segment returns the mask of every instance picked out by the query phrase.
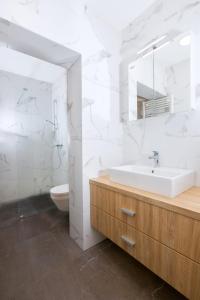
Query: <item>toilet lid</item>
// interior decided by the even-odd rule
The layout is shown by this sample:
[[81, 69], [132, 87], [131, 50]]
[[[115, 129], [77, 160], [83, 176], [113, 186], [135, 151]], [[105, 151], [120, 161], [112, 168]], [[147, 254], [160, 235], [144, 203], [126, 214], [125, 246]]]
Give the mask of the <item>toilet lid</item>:
[[53, 195], [61, 195], [59, 196], [69, 193], [69, 184], [65, 184], [63, 185], [57, 186], [50, 189], [50, 193]]

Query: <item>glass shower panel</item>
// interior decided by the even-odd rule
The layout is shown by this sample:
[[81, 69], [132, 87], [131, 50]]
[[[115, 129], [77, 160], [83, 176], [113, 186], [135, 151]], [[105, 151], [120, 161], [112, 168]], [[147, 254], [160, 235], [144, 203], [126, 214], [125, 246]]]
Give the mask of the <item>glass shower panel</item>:
[[[31, 202], [31, 199], [38, 196], [45, 196], [49, 197], [49, 189], [55, 185], [67, 183], [68, 166], [67, 123], [66, 72], [63, 68], [37, 60], [31, 57], [29, 59], [20, 53], [21, 64], [18, 63], [9, 70], [5, 64], [5, 69], [2, 68], [2, 63], [0, 63], [0, 206], [2, 203], [19, 202], [16, 206], [19, 216], [23, 217], [30, 213], [36, 212], [42, 201], [35, 206], [35, 201]], [[12, 59], [11, 51], [9, 48], [8, 55]], [[16, 50], [13, 55], [16, 57]], [[34, 203], [32, 207], [30, 203]]]

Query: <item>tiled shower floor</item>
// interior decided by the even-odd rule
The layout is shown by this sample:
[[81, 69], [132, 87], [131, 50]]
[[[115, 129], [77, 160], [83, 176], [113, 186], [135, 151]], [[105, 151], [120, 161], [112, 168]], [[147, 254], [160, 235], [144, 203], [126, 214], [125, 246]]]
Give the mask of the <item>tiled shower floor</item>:
[[12, 203], [0, 207], [0, 229], [11, 225], [21, 218], [23, 218], [37, 214], [38, 214], [44, 211], [47, 211], [54, 208], [55, 210], [55, 207], [48, 194], [47, 194], [40, 196], [36, 196], [30, 197], [26, 199]]
[[60, 212], [54, 207], [49, 198], [34, 199], [0, 208], [0, 300], [77, 300], [81, 299], [88, 300], [98, 299], [107, 300], [132, 300], [145, 299], [180, 300], [185, 298], [140, 264], [111, 242], [107, 240], [87, 251], [82, 252], [69, 236], [68, 229], [69, 229], [68, 216]]

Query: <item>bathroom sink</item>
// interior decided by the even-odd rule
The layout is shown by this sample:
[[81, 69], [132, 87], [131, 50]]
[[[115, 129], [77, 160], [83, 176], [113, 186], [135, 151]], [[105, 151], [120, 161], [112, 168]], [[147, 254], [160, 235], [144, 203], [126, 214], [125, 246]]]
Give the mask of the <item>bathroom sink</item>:
[[112, 181], [125, 185], [134, 187], [139, 189], [169, 197], [173, 198], [174, 197], [190, 188], [194, 185], [194, 171], [185, 169], [166, 168], [158, 167], [154, 168], [147, 166], [129, 165], [125, 165], [127, 166], [122, 166], [108, 169], [108, 173]]

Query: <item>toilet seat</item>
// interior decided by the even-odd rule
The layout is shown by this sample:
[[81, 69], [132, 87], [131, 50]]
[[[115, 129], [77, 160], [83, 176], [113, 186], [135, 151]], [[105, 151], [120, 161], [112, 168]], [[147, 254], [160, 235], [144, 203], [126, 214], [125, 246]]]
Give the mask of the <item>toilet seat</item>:
[[59, 196], [57, 197], [62, 196], [64, 196], [69, 193], [69, 184], [63, 184], [65, 185], [61, 185], [51, 188], [50, 191], [51, 195], [54, 196]]
[[69, 184], [65, 184], [63, 185], [57, 186], [50, 189], [50, 195], [52, 200], [59, 210], [64, 211], [68, 211], [69, 209]]

